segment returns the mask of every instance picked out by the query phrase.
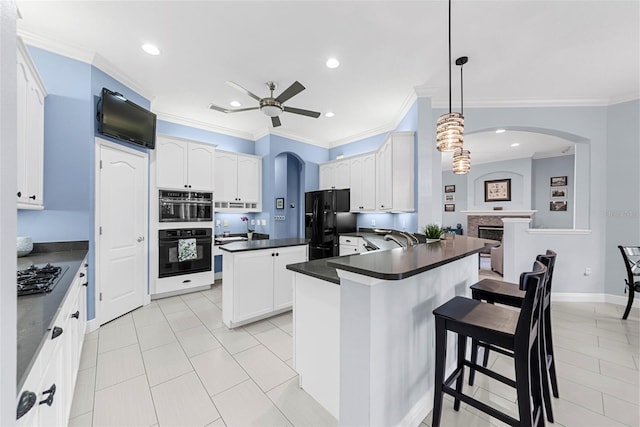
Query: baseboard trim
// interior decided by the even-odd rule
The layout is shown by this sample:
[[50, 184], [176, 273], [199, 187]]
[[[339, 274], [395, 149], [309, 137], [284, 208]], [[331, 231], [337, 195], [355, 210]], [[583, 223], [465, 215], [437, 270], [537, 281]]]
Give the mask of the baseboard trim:
[[[598, 293], [558, 293], [552, 292], [551, 297], [552, 301], [557, 302], [602, 302], [625, 306], [626, 306], [629, 297], [610, 294]], [[640, 296], [636, 296], [635, 300], [640, 302]]]
[[100, 325], [96, 318], [87, 321], [86, 325], [85, 334], [85, 335], [95, 331], [99, 329]]

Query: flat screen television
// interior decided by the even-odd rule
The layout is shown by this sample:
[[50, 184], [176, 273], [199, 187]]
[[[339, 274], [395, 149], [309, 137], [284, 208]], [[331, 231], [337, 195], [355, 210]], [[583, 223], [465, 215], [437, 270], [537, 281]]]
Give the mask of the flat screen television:
[[119, 93], [103, 88], [101, 97], [98, 103], [97, 114], [97, 118], [99, 123], [98, 130], [101, 134], [142, 146], [152, 149], [155, 149], [156, 121], [156, 115], [142, 107], [128, 100]]

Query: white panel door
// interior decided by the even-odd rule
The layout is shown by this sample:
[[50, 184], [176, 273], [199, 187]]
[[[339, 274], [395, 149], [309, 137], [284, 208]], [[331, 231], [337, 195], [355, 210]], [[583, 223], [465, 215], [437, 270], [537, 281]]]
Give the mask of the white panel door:
[[147, 232], [147, 171], [148, 165], [146, 156], [141, 155], [100, 144], [100, 158], [98, 214], [101, 231], [99, 238], [99, 252], [98, 301], [100, 314], [99, 321], [103, 324], [136, 308], [143, 305], [147, 287], [147, 267], [148, 263]]

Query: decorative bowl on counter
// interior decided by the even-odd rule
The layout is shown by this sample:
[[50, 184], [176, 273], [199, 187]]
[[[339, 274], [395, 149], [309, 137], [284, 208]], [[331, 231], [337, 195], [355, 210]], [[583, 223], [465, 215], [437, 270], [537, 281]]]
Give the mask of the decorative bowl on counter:
[[27, 236], [17, 236], [17, 256], [22, 257], [28, 255], [33, 249], [33, 241], [31, 237]]

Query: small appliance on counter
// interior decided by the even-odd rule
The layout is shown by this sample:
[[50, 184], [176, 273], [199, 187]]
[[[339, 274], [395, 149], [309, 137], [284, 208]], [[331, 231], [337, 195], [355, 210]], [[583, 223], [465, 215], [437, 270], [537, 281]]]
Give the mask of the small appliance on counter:
[[339, 234], [355, 232], [357, 216], [350, 212], [350, 189], [341, 190], [326, 190], [309, 192], [305, 193], [305, 238], [309, 239], [309, 260], [339, 256]]
[[17, 256], [22, 257], [28, 255], [33, 249], [33, 241], [31, 237], [27, 236], [17, 236]]

